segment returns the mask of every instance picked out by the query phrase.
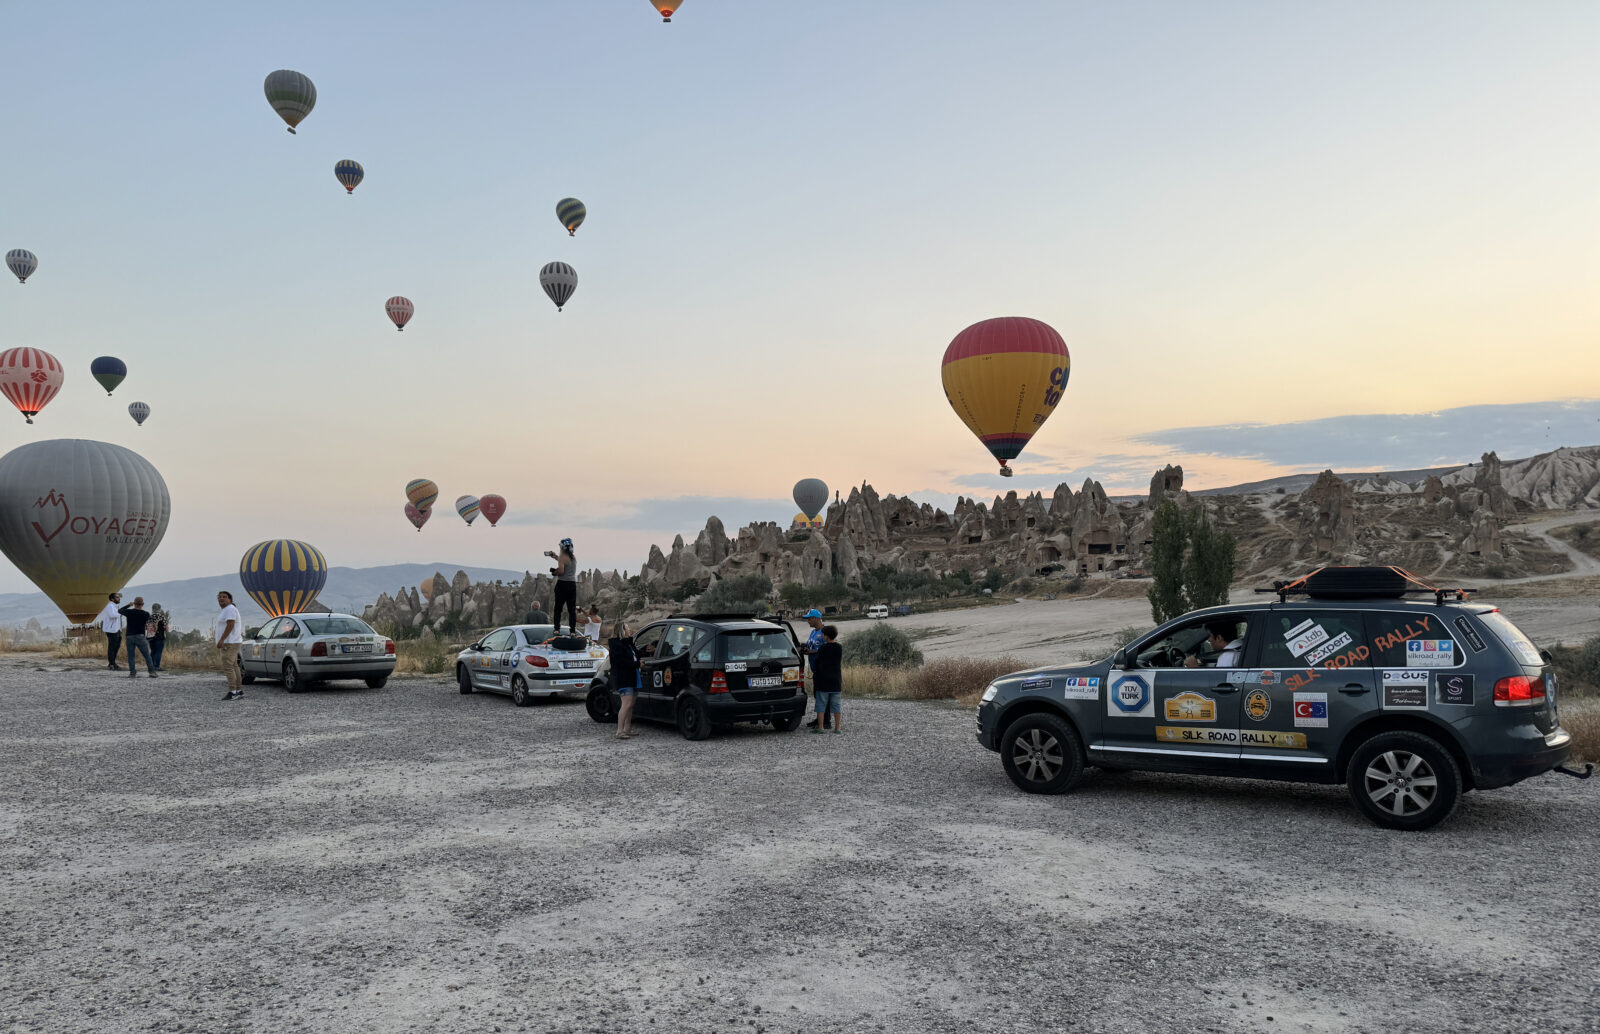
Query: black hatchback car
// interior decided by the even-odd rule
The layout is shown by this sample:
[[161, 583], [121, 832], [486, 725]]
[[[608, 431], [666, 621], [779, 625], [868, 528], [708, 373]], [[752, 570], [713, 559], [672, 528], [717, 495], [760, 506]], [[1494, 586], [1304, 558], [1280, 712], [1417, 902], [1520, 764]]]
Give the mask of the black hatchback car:
[[[714, 728], [740, 723], [768, 723], [781, 732], [795, 731], [804, 717], [806, 702], [798, 640], [787, 622], [759, 619], [753, 614], [676, 616], [644, 626], [633, 638], [640, 657], [641, 688], [637, 689], [634, 718], [675, 725], [687, 740], [707, 739]], [[588, 714], [595, 722], [614, 723], [621, 702], [607, 661], [596, 673], [586, 698]]]
[[1415, 831], [1446, 819], [1463, 791], [1501, 787], [1558, 768], [1568, 759], [1570, 736], [1559, 724], [1555, 673], [1545, 655], [1496, 607], [1469, 603], [1463, 591], [1437, 589], [1396, 568], [1325, 568], [1267, 591], [1278, 599], [1193, 612], [1156, 628], [1096, 665], [1036, 669], [1002, 677], [987, 687], [978, 710], [978, 739], [1001, 756], [1006, 771], [1017, 787], [1032, 793], [1062, 793], [1078, 781], [1087, 765], [1324, 783], [1345, 783], [1356, 806], [1378, 825]]

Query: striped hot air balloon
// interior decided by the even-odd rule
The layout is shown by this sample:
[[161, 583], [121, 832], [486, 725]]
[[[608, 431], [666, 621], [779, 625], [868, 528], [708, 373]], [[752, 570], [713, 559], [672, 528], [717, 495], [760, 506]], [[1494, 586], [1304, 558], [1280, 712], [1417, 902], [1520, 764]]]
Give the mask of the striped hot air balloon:
[[325, 584], [327, 576], [327, 563], [322, 553], [309, 544], [298, 540], [279, 539], [261, 542], [249, 548], [242, 557], [239, 572], [241, 583], [248, 595], [272, 617], [301, 612], [312, 603]]
[[438, 497], [439, 491], [436, 483], [428, 479], [413, 479], [406, 485], [406, 495], [410, 503], [420, 510], [426, 511], [430, 509]]
[[583, 223], [586, 217], [586, 206], [578, 199], [569, 197], [559, 201], [556, 208], [556, 212], [561, 223], [568, 231], [570, 236], [575, 236], [576, 231]]
[[132, 403], [128, 407], [128, 411], [130, 415], [141, 427], [151, 412], [150, 407], [147, 403], [137, 401]]
[[480, 512], [490, 523], [491, 527], [497, 526], [498, 520], [505, 514], [507, 507], [506, 499], [497, 494], [489, 494], [482, 497], [479, 501]]
[[414, 314], [415, 309], [413, 304], [409, 299], [402, 296], [393, 296], [386, 301], [385, 306], [387, 314], [396, 326], [398, 331], [402, 331]]
[[347, 189], [347, 194], [353, 195], [353, 189], [362, 182], [364, 175], [364, 168], [357, 162], [350, 159], [343, 159], [336, 163], [334, 171], [338, 182]]
[[64, 371], [59, 361], [52, 355], [37, 348], [21, 347], [0, 352], [0, 390], [26, 418], [27, 423], [33, 423], [33, 418], [58, 394], [64, 379]]
[[948, 346], [942, 362], [942, 381], [947, 399], [955, 412], [1000, 463], [1002, 476], [1012, 476], [1007, 461], [1016, 458], [1059, 403], [1070, 373], [1070, 357], [1066, 344], [1055, 330], [1041, 321], [1023, 317], [1005, 317], [982, 321], [963, 330]]
[[455, 505], [458, 513], [466, 523], [470, 527], [480, 512], [480, 500], [476, 497], [469, 495], [464, 495], [457, 499]]
[[566, 263], [557, 261], [549, 263], [542, 268], [540, 274], [540, 282], [545, 292], [557, 306], [559, 313], [576, 290], [578, 281], [575, 269]]
[[423, 526], [431, 517], [431, 509], [420, 509], [413, 504], [408, 502], [403, 509], [407, 518], [420, 533]]
[[651, 0], [652, 7], [656, 9], [662, 16], [664, 23], [670, 23], [673, 15], [681, 5], [682, 0]]
[[126, 378], [127, 372], [126, 364], [118, 358], [107, 356], [101, 356], [91, 362], [91, 375], [106, 390], [109, 397], [117, 386]]
[[315, 86], [308, 77], [296, 71], [279, 69], [269, 74], [264, 81], [264, 89], [267, 100], [288, 126], [288, 132], [294, 134], [298, 125], [314, 108], [317, 96]]
[[25, 249], [12, 249], [6, 253], [6, 263], [11, 272], [18, 277], [20, 283], [25, 283], [28, 277], [37, 269], [38, 261], [36, 257], [32, 252]]

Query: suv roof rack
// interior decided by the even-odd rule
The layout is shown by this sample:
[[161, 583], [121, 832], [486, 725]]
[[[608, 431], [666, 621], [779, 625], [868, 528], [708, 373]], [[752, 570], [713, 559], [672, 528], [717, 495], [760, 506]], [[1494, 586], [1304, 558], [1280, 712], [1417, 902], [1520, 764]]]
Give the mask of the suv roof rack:
[[1400, 599], [1411, 594], [1432, 594], [1436, 605], [1442, 605], [1446, 600], [1465, 601], [1470, 598], [1466, 589], [1437, 587], [1429, 584], [1413, 573], [1397, 566], [1330, 566], [1317, 569], [1297, 579], [1286, 581], [1274, 581], [1272, 588], [1256, 589], [1256, 593], [1276, 593], [1281, 603], [1287, 602], [1290, 595], [1299, 595], [1314, 599], [1342, 600], [1361, 599]]

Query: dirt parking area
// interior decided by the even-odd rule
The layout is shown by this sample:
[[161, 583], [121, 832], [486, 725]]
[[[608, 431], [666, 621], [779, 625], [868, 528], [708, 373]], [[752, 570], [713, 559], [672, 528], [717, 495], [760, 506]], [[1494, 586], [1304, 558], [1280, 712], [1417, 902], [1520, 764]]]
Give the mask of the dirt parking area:
[[0, 1029], [35, 1032], [767, 1031], [796, 1032], [1593, 1031], [1600, 1022], [1600, 915], [1591, 868], [1600, 839], [1600, 784], [1549, 777], [1466, 799], [1446, 826], [1418, 836], [1382, 831], [1360, 819], [1339, 789], [1155, 775], [1092, 774], [1080, 791], [1057, 799], [1023, 796], [974, 740], [972, 712], [925, 704], [848, 701], [844, 735], [737, 731], [694, 744], [661, 727], [619, 743], [575, 702], [518, 709], [503, 697], [461, 696], [443, 680], [397, 680], [384, 690], [328, 689], [293, 696], [264, 683], [226, 704], [216, 680], [195, 674], [131, 682], [114, 672], [0, 661], [6, 724], [0, 732]]

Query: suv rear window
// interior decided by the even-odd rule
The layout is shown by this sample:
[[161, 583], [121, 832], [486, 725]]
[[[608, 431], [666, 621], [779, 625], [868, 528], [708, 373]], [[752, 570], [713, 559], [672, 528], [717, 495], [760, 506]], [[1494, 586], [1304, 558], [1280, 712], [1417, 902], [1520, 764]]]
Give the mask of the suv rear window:
[[1478, 620], [1491, 629], [1522, 663], [1534, 666], [1542, 666], [1544, 662], [1536, 645], [1512, 622], [1497, 610], [1474, 615]]
[[358, 619], [347, 617], [333, 617], [331, 618], [302, 618], [306, 631], [314, 635], [328, 635], [373, 634], [374, 630]]
[[752, 630], [726, 632], [722, 637], [726, 645], [726, 661], [762, 661], [787, 659], [794, 655], [794, 648], [789, 636], [780, 631], [765, 631]]

